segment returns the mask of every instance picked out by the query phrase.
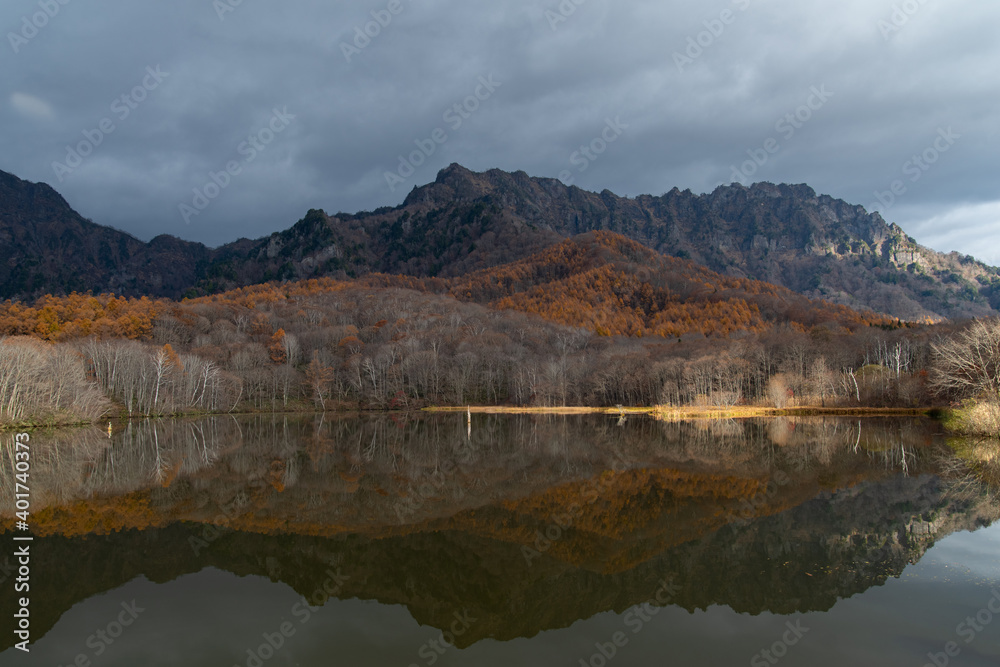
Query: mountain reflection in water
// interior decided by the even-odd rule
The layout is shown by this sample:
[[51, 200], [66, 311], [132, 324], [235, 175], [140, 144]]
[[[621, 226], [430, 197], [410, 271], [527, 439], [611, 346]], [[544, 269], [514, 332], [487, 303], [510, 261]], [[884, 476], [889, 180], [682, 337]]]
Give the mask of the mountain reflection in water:
[[[977, 454], [976, 444], [948, 447], [936, 424], [921, 419], [788, 419], [668, 422], [631, 418], [623, 424], [606, 416], [474, 416], [470, 435], [463, 415], [342, 417], [265, 415], [132, 422], [110, 438], [95, 429], [33, 436], [32, 491], [34, 640], [40, 639], [71, 606], [142, 576], [160, 583], [209, 568], [281, 581], [307, 597], [337, 574], [336, 596], [404, 605], [416, 621], [445, 630], [464, 612], [479, 620], [455, 639], [460, 648], [487, 638], [507, 640], [567, 626], [606, 611], [620, 612], [649, 600], [672, 581], [668, 603], [691, 611], [719, 604], [749, 614], [821, 611], [898, 575], [942, 536], [987, 525], [996, 519], [996, 458]], [[13, 528], [13, 477], [6, 459], [0, 487], [5, 529]], [[3, 596], [0, 624], [11, 623], [13, 598]]]

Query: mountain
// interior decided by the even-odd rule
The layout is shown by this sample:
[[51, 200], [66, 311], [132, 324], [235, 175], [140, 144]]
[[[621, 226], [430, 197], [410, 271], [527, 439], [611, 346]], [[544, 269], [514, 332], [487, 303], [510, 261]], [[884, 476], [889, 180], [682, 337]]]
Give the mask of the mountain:
[[96, 224], [77, 213], [55, 190], [43, 183], [29, 183], [0, 170], [0, 247], [3, 251], [0, 266], [0, 298], [34, 298], [46, 293], [65, 294], [74, 291], [114, 292], [131, 295], [176, 296], [195, 281], [213, 253], [205, 246], [162, 234], [146, 244], [124, 232]]
[[351, 215], [313, 210], [290, 228], [255, 241], [243, 240], [214, 249], [163, 235], [146, 244], [126, 234], [85, 220], [47, 185], [27, 183], [0, 171], [0, 235], [7, 261], [0, 269], [0, 298], [32, 298], [47, 292], [59, 294], [74, 290], [174, 297], [211, 293], [260, 282], [330, 276], [349, 279], [374, 272], [425, 277], [454, 277], [525, 259], [569, 237], [592, 231], [617, 232], [663, 255], [690, 260], [729, 277], [762, 280], [814, 298], [910, 320], [996, 315], [1000, 306], [999, 270], [957, 253], [942, 254], [919, 245], [896, 225], [888, 225], [878, 213], [820, 194], [805, 185], [728, 185], [703, 196], [675, 189], [661, 196], [618, 197], [609, 191], [594, 194], [552, 179], [493, 169], [479, 174], [454, 164], [441, 171], [434, 182], [412, 190], [401, 205]]
[[1000, 305], [1000, 278], [997, 270], [964, 255], [938, 253], [917, 244], [896, 225], [889, 225], [877, 214], [825, 195], [820, 197], [809, 186], [759, 183], [748, 188], [738, 184], [720, 187], [710, 194], [700, 195], [674, 189], [660, 197], [643, 195], [633, 199], [618, 197], [606, 190], [597, 195], [550, 179], [527, 178], [523, 173], [507, 174], [497, 170], [475, 175], [454, 164], [440, 174], [436, 182], [408, 196], [407, 202], [428, 201], [439, 207], [451, 198], [481, 202], [499, 202], [500, 208], [532, 225], [552, 230], [564, 236], [599, 229], [618, 232], [665, 255], [686, 258], [726, 275], [762, 280], [813, 297], [910, 319], [940, 316], [952, 318], [993, 314]]

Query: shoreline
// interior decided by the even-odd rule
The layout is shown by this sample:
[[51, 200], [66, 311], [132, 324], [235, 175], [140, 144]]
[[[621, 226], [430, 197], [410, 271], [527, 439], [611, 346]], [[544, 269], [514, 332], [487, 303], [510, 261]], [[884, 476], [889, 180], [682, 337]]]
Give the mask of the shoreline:
[[664, 421], [737, 419], [787, 417], [916, 417], [941, 418], [949, 413], [949, 409], [937, 407], [903, 408], [802, 406], [789, 408], [776, 408], [745, 406], [728, 408], [710, 407], [676, 407], [662, 406], [640, 407], [597, 407], [579, 406], [533, 407], [475, 405], [469, 406], [428, 406], [417, 408], [388, 410], [360, 408], [333, 410], [310, 410], [299, 407], [269, 411], [196, 412], [155, 415], [135, 415], [126, 419], [119, 415], [88, 421], [50, 421], [0, 425], [0, 434], [11, 432], [29, 432], [67, 428], [101, 427], [107, 420], [117, 425], [132, 420], [191, 418], [219, 416], [326, 414], [357, 416], [377, 414], [447, 413], [559, 415], [563, 416], [601, 414], [616, 416], [644, 415]]
[[458, 413], [467, 412], [479, 414], [543, 414], [564, 415], [605, 414], [618, 416], [647, 415], [662, 419], [725, 419], [775, 417], [835, 416], [844, 417], [894, 417], [917, 416], [933, 417], [944, 409], [931, 406], [918, 408], [834, 407], [803, 406], [788, 408], [775, 408], [746, 406], [729, 408], [705, 407], [675, 407], [663, 406], [618, 408], [573, 406], [551, 407], [477, 406], [432, 406], [423, 408], [423, 412], [438, 413]]

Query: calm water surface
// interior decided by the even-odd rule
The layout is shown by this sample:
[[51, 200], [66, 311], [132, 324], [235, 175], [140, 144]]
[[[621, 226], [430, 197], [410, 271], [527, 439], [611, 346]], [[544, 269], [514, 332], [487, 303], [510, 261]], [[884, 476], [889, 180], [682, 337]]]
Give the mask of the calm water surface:
[[995, 445], [950, 441], [928, 420], [796, 419], [668, 423], [636, 418], [474, 415], [470, 429], [464, 415], [348, 418], [320, 416], [232, 417], [121, 424], [111, 438], [95, 430], [36, 435], [32, 442], [32, 642], [30, 655], [13, 648], [14, 592], [7, 554], [13, 554], [13, 479], [7, 451], [0, 483], [4, 551], [0, 555], [0, 628], [4, 629], [0, 665], [401, 665], [810, 665], [955, 665], [971, 667], [1000, 665], [1000, 533]]

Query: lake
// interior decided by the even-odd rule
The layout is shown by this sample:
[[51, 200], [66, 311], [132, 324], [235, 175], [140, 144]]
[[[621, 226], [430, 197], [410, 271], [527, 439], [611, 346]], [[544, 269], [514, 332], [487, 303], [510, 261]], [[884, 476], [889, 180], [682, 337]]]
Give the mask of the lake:
[[111, 434], [90, 428], [31, 436], [31, 651], [14, 649], [14, 512], [13, 434], [2, 434], [0, 595], [0, 665], [203, 665], [252, 667], [298, 665], [500, 666], [765, 665], [994, 666], [1000, 663], [1000, 476], [995, 444], [951, 440], [930, 419], [814, 418], [666, 422], [647, 417], [524, 415], [392, 415], [367, 416], [303, 415], [227, 416], [118, 423]]

